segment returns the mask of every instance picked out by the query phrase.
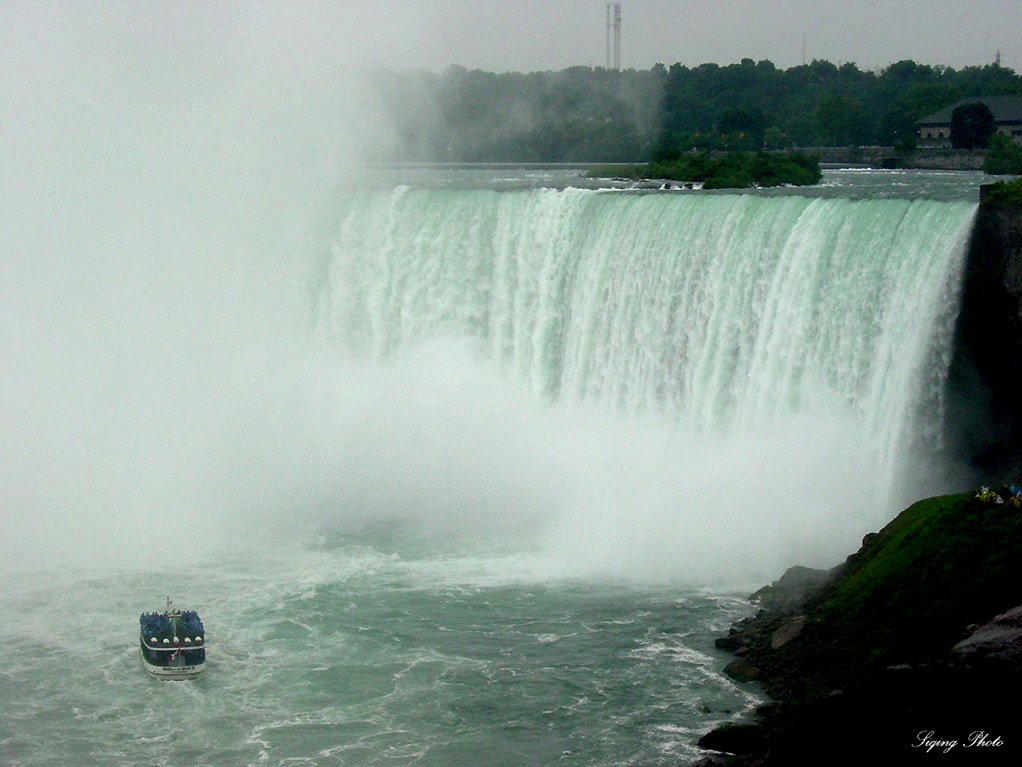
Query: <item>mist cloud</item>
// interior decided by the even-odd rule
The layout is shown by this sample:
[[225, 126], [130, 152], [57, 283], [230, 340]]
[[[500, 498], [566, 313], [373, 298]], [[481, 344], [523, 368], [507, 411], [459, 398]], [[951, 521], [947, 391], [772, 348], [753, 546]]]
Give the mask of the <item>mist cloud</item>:
[[359, 59], [377, 33], [355, 24], [357, 8], [335, 4], [171, 3], [11, 3], [0, 8], [2, 120], [0, 224], [3, 230], [0, 355], [3, 362], [0, 402], [4, 415], [0, 509], [4, 564], [95, 561], [138, 545], [172, 552], [181, 533], [201, 541], [226, 510], [211, 474], [226, 460], [216, 436], [230, 431], [242, 408], [258, 405], [268, 382], [299, 366], [294, 343], [308, 328], [307, 275], [329, 246], [331, 197], [388, 138], [388, 127], [378, 120], [371, 89], [359, 73]]

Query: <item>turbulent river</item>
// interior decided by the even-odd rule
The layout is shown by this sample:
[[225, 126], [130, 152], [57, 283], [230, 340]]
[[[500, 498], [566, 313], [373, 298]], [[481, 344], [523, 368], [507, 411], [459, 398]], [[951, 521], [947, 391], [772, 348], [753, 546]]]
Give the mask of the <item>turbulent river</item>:
[[[401, 170], [397, 184], [377, 180], [335, 200], [328, 241], [261, 285], [286, 290], [306, 321], [281, 352], [280, 335], [246, 354], [173, 355], [160, 373], [89, 390], [89, 402], [123, 421], [77, 420], [84, 393], [45, 392], [66, 419], [32, 417], [49, 428], [52, 471], [29, 473], [44, 449], [18, 446], [5, 472], [9, 566], [2, 575], [0, 763], [12, 765], [644, 765], [673, 765], [700, 758], [697, 735], [757, 704], [758, 691], [726, 680], [713, 639], [751, 609], [745, 595], [792, 564], [833, 565], [916, 496], [944, 489], [950, 480], [939, 460], [946, 376], [961, 273], [980, 175], [830, 171], [821, 188], [805, 193], [719, 194], [600, 188], [567, 172], [490, 171]], [[194, 682], [156, 682], [143, 674], [137, 652], [138, 614], [162, 607], [166, 595], [199, 612], [208, 632], [208, 672]], [[138, 339], [120, 328], [87, 348], [116, 351], [115, 373]], [[169, 402], [161, 420], [133, 433], [126, 407]], [[139, 342], [176, 350], [177, 337], [165, 328]], [[74, 374], [105, 383], [115, 377], [81, 362]], [[73, 309], [101, 313], [98, 303], [76, 297]], [[118, 444], [100, 461], [94, 446]]]

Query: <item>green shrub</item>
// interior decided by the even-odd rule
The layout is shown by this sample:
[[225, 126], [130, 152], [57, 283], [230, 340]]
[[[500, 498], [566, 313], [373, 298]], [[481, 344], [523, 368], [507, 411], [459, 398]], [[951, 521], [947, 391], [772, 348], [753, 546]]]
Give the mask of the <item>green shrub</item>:
[[983, 187], [983, 202], [986, 204], [1022, 204], [1022, 177], [1009, 182], [1007, 181], [997, 183]]
[[993, 175], [1022, 175], [1022, 145], [1017, 144], [1009, 137], [1003, 134], [997, 134], [992, 137], [984, 160], [983, 169], [986, 173]]

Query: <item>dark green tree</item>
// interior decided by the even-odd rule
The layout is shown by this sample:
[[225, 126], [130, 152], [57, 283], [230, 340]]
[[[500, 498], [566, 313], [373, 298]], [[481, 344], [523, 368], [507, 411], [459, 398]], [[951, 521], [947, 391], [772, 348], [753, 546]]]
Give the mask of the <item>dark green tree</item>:
[[870, 136], [868, 115], [862, 104], [853, 99], [838, 95], [820, 101], [815, 111], [815, 126], [819, 142], [824, 145], [841, 146], [865, 143]]
[[724, 135], [737, 134], [748, 136], [756, 148], [762, 146], [765, 131], [769, 123], [762, 110], [755, 108], [732, 108], [724, 111], [720, 119], [718, 127], [719, 132]]
[[950, 129], [952, 146], [956, 148], [967, 149], [985, 148], [996, 129], [995, 119], [989, 107], [980, 102], [973, 102], [956, 107], [952, 112]]

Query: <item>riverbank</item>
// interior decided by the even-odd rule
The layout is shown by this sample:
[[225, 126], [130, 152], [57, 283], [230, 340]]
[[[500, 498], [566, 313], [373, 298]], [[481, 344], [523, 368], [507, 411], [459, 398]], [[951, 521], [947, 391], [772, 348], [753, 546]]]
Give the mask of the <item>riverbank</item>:
[[1022, 498], [1014, 487], [981, 493], [973, 492], [924, 500], [909, 507], [878, 533], [866, 535], [860, 550], [829, 572], [796, 567], [753, 597], [763, 608], [756, 616], [737, 623], [717, 644], [737, 656], [724, 671], [735, 680], [759, 682], [774, 702], [761, 708], [755, 721], [721, 727], [700, 739], [699, 745], [723, 754], [703, 761], [703, 765], [782, 767], [881, 758], [908, 764], [938, 755], [961, 764], [1019, 763], [1022, 740], [1017, 734], [1017, 696], [1022, 677]]

